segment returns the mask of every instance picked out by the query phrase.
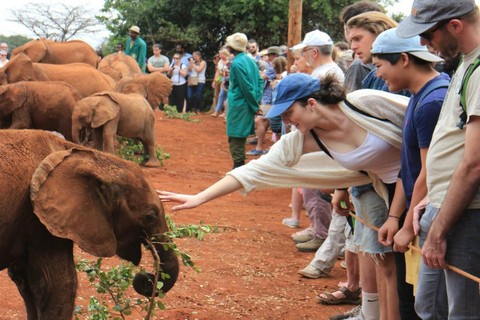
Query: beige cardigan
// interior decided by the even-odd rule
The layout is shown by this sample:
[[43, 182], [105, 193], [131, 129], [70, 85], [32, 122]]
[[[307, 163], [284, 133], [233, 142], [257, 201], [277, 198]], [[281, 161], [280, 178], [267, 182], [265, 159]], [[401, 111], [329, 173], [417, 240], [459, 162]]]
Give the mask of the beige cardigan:
[[[280, 188], [293, 188], [297, 187], [318, 189], [323, 188], [336, 189], [362, 185], [373, 182], [375, 190], [388, 203], [388, 193], [383, 183], [375, 174], [367, 171], [368, 176], [358, 171], [349, 170], [342, 167], [322, 151], [305, 154], [303, 152], [303, 143], [304, 135], [296, 131], [285, 135], [276, 143], [272, 147], [267, 154], [227, 173], [241, 183], [243, 188], [240, 192], [244, 194], [257, 190]], [[338, 105], [346, 115], [364, 129], [374, 134], [390, 144], [400, 149], [402, 142], [402, 133], [403, 119], [409, 98], [377, 90], [365, 89], [355, 91], [347, 95], [347, 100], [357, 108], [378, 118], [390, 120], [383, 121], [367, 116], [351, 109], [343, 102]]]

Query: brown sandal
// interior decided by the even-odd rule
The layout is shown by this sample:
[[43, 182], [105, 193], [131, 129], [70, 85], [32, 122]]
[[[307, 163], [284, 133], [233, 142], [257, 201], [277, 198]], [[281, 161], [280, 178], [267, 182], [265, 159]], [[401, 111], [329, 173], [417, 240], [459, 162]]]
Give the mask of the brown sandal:
[[354, 292], [350, 291], [347, 287], [341, 286], [337, 291], [341, 291], [345, 296], [345, 298], [338, 298], [332, 293], [334, 292], [330, 293], [325, 292], [326, 298], [324, 298], [319, 295], [317, 295], [318, 300], [319, 298], [319, 303], [325, 304], [328, 305], [351, 304], [357, 305], [361, 303], [361, 299], [360, 296], [361, 292], [361, 288], [359, 288], [355, 291]]

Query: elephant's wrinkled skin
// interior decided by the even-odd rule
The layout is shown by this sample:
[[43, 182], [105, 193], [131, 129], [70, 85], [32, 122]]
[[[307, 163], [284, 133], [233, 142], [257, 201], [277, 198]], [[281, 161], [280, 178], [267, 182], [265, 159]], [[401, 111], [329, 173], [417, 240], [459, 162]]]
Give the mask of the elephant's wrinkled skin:
[[83, 41], [78, 40], [74, 40], [63, 42], [57, 42], [43, 38], [41, 39], [33, 40], [23, 45], [12, 50], [12, 58], [21, 53], [26, 54], [33, 62], [53, 64], [67, 64], [79, 62], [88, 64], [96, 68], [99, 61], [99, 57], [90, 45]]
[[127, 94], [134, 93], [142, 95], [150, 104], [153, 110], [157, 107], [164, 98], [169, 96], [172, 90], [173, 85], [170, 79], [164, 75], [158, 72], [155, 72], [151, 74], [137, 74], [133, 77], [126, 77], [119, 81], [115, 87], [115, 91]]
[[[2, 130], [0, 134], [0, 189], [2, 193], [0, 197], [0, 270], [7, 268], [10, 277], [16, 284], [25, 302], [29, 320], [64, 320], [72, 318], [77, 285], [77, 278], [73, 256], [73, 243], [77, 244], [81, 249], [96, 256], [107, 257], [115, 255], [138, 264], [141, 259], [141, 243], [145, 244], [145, 236], [167, 232], [167, 227], [163, 209], [153, 187], [137, 164], [65, 141], [48, 132], [33, 130]], [[161, 259], [163, 271], [171, 276], [162, 288], [166, 292], [175, 284], [179, 270], [178, 259], [172, 250], [165, 251], [160, 244], [156, 249]]]
[[25, 54], [21, 53], [10, 60], [4, 67], [0, 68], [0, 84], [2, 85], [24, 81], [63, 81], [68, 83], [78, 90], [83, 97], [87, 97], [94, 93], [102, 91], [111, 90], [115, 87], [115, 81], [111, 78], [89, 65], [82, 63], [76, 63], [61, 65], [34, 63]]
[[121, 52], [116, 53], [108, 55], [101, 60], [98, 66], [98, 70], [108, 75], [117, 82], [121, 79], [127, 77], [131, 77], [137, 74], [141, 74], [142, 72], [136, 60], [129, 56]]
[[21, 82], [0, 86], [0, 127], [4, 129], [40, 129], [60, 132], [67, 140], [72, 141], [71, 128], [71, 120], [73, 109], [77, 101], [81, 100], [81, 95], [77, 90], [67, 83], [55, 81], [49, 82], [33, 82], [25, 81]]
[[141, 96], [137, 94], [124, 94], [116, 92], [100, 92], [89, 97], [82, 99], [75, 105], [72, 116], [72, 138], [75, 143], [84, 143], [88, 131], [93, 130], [94, 145], [96, 149], [105, 151], [110, 153], [114, 153], [114, 147], [115, 135], [131, 138], [138, 139], [143, 143], [144, 149], [149, 158], [144, 166], [156, 167], [160, 165], [156, 156], [156, 150], [154, 126], [155, 119], [153, 111], [147, 101]]

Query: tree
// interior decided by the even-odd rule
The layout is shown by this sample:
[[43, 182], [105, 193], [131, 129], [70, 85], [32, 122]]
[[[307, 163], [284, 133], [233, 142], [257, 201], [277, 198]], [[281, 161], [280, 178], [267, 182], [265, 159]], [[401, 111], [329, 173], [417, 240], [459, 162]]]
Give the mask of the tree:
[[32, 40], [32, 39], [22, 36], [17, 35], [13, 36], [8, 36], [0, 35], [0, 42], [4, 42], [8, 44], [8, 48], [10, 52], [17, 47], [18, 47]]
[[51, 40], [56, 39], [60, 41], [66, 41], [83, 34], [95, 33], [100, 23], [91, 9], [88, 9], [83, 6], [68, 6], [64, 4], [29, 3], [20, 9], [11, 9], [10, 12], [14, 18], [9, 20], [22, 24], [39, 37], [44, 37]]

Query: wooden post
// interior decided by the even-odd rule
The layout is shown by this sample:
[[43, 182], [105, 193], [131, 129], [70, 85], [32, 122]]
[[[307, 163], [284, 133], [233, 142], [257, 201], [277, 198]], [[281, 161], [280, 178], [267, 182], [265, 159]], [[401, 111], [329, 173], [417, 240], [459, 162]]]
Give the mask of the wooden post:
[[[290, 48], [297, 44], [301, 42], [302, 18], [302, 0], [289, 0], [289, 18], [288, 33], [287, 44], [289, 48]], [[287, 70], [289, 73], [290, 68], [293, 64], [294, 60], [290, 50], [287, 56], [288, 59], [287, 64]]]

